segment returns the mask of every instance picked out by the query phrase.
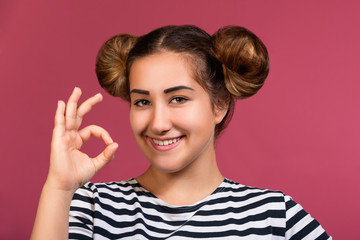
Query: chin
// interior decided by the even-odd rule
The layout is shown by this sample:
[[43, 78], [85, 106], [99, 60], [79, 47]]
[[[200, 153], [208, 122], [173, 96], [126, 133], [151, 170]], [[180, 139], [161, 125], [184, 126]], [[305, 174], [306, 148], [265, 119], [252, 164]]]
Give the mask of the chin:
[[178, 173], [185, 169], [190, 163], [191, 162], [182, 162], [171, 160], [169, 162], [169, 158], [160, 160], [158, 159], [150, 160], [151, 165], [153, 169], [155, 169], [160, 172], [168, 174]]

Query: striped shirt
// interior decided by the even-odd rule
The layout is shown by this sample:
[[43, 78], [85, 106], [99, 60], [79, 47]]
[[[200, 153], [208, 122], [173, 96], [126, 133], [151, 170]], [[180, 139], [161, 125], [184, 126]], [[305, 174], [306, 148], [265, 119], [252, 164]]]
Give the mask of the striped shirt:
[[161, 200], [142, 187], [134, 178], [126, 181], [94, 184], [89, 182], [78, 190], [74, 195], [71, 205], [69, 223], [69, 239], [193, 239], [197, 238], [208, 239], [254, 239], [258, 240], [269, 239], [331, 239], [317, 221], [304, 211], [302, 207], [282, 192], [266, 190], [242, 185], [225, 178], [221, 184], [213, 193], [204, 199], [192, 205], [186, 206], [173, 206]]

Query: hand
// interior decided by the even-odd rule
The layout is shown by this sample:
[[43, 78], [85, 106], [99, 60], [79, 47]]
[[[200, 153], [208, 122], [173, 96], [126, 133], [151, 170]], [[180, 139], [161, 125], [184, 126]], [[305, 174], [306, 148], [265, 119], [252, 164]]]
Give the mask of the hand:
[[[68, 101], [66, 107], [64, 101], [59, 101], [55, 117], [55, 123], [51, 145], [50, 168], [46, 184], [54, 188], [67, 191], [74, 191], [88, 181], [103, 167], [112, 160], [115, 152], [119, 145], [113, 142], [108, 132], [99, 126], [91, 125], [79, 130], [83, 117], [91, 110], [93, 106], [102, 101], [102, 96], [100, 93], [88, 99], [77, 107], [81, 92], [80, 88], [75, 88]], [[80, 151], [81, 146], [93, 136], [100, 138], [104, 141], [107, 146], [97, 157], [91, 158], [86, 154]]]

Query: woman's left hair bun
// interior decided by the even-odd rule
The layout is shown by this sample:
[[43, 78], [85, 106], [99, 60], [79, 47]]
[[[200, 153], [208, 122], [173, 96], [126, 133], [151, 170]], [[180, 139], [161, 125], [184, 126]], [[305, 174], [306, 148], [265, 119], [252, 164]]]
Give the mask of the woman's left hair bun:
[[256, 35], [245, 28], [238, 26], [227, 26], [218, 30], [213, 36], [215, 51], [218, 59], [223, 65], [224, 78], [226, 87], [228, 90], [235, 98], [242, 99], [252, 96], [262, 87], [269, 72], [269, 58], [267, 50], [265, 46], [262, 42]]
[[107, 92], [113, 96], [119, 97], [125, 100], [129, 100], [128, 87], [127, 79], [126, 64], [127, 59], [129, 53], [136, 43], [139, 37], [127, 34], [123, 34], [114, 36], [105, 42], [99, 51], [96, 60], [96, 74], [99, 82], [102, 88], [104, 88]]

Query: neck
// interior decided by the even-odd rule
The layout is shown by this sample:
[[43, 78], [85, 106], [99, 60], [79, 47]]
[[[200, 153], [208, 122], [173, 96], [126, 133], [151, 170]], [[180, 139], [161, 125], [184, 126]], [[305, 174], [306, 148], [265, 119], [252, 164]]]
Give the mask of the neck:
[[203, 199], [211, 194], [220, 185], [224, 178], [220, 172], [216, 163], [215, 152], [212, 157], [202, 160], [198, 159], [185, 168], [180, 171], [172, 173], [168, 173], [160, 171], [153, 166], [150, 166], [146, 172], [137, 178], [137, 180], [143, 187], [162, 200], [172, 205], [182, 206], [183, 205], [191, 205]]

